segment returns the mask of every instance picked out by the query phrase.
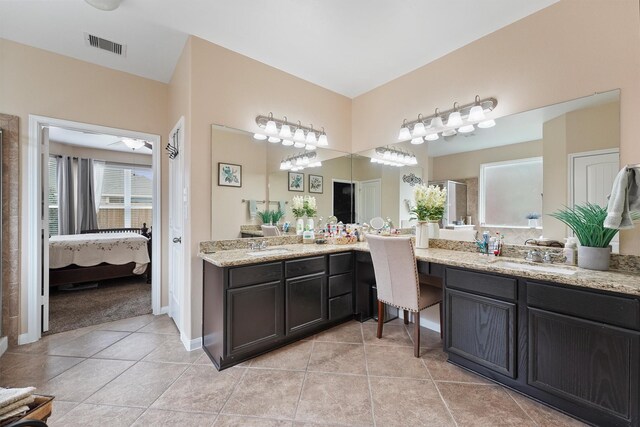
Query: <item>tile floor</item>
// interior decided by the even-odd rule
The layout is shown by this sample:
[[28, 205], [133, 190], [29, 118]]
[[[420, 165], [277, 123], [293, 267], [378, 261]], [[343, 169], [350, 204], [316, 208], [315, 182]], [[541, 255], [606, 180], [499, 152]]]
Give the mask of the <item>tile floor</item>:
[[169, 317], [147, 315], [48, 336], [37, 343], [10, 349], [0, 360], [0, 386], [36, 386], [39, 392], [56, 396], [53, 414], [49, 421], [50, 426], [158, 426], [162, 425], [225, 426], [386, 426], [427, 425], [450, 426], [538, 425], [542, 426], [583, 425], [573, 419], [446, 362], [438, 333], [423, 329], [421, 358], [414, 358], [410, 331], [398, 320], [386, 324], [382, 340], [375, 339], [375, 323], [350, 322], [221, 372], [216, 370], [202, 350], [187, 352], [180, 343], [177, 330]]

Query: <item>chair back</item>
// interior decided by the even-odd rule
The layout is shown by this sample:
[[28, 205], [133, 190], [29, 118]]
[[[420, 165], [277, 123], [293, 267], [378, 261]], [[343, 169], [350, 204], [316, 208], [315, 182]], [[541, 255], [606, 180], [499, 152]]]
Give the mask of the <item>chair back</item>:
[[278, 226], [262, 225], [261, 228], [264, 237], [280, 236], [280, 232]]
[[366, 236], [373, 263], [376, 282], [378, 299], [388, 304], [404, 309], [415, 311], [419, 311], [420, 288], [414, 249], [410, 237], [386, 237], [370, 234]]

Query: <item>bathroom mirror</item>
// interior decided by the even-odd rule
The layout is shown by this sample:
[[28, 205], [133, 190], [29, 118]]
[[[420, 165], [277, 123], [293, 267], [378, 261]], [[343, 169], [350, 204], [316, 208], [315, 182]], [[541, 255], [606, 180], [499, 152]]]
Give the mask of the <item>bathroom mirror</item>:
[[[522, 244], [528, 239], [541, 237], [562, 241], [568, 234], [566, 226], [547, 215], [558, 209], [587, 201], [604, 205], [613, 180], [619, 169], [620, 119], [619, 89], [605, 92], [497, 119], [494, 127], [456, 135], [417, 145], [401, 143], [388, 146], [416, 154], [418, 165], [397, 167], [376, 163], [372, 166], [371, 159], [380, 158], [374, 149], [354, 155], [353, 172], [355, 184], [366, 187], [368, 179], [381, 179], [380, 187], [355, 199], [356, 215], [363, 219], [380, 215], [401, 226], [411, 226], [409, 208], [413, 200], [413, 189], [416, 183], [429, 182], [451, 187], [450, 214], [439, 237], [470, 241], [477, 231], [501, 232], [508, 243]], [[374, 169], [377, 174], [375, 178], [368, 172]], [[617, 239], [613, 243], [615, 252], [618, 244]]]
[[317, 207], [316, 223], [321, 219], [323, 223], [334, 214], [342, 222], [351, 222], [353, 207], [352, 167], [350, 154], [325, 148], [310, 150], [255, 139], [252, 133], [219, 125], [212, 125], [212, 155], [213, 159], [212, 190], [212, 240], [262, 236], [260, 212], [283, 209], [286, 215], [278, 223], [290, 222], [293, 226], [289, 233], [294, 233], [295, 219], [291, 211], [291, 201], [294, 196], [315, 196]]

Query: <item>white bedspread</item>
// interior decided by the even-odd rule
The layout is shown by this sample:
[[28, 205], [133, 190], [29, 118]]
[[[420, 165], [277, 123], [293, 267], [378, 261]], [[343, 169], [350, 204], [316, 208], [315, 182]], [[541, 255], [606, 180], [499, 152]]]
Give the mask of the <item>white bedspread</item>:
[[104, 233], [52, 236], [49, 241], [49, 268], [61, 268], [73, 264], [84, 267], [98, 265], [102, 263], [107, 263], [115, 265], [121, 265], [133, 262], [137, 263], [134, 273], [141, 274], [146, 270], [146, 266], [150, 261], [147, 246], [148, 239], [140, 234], [129, 232], [122, 233]]

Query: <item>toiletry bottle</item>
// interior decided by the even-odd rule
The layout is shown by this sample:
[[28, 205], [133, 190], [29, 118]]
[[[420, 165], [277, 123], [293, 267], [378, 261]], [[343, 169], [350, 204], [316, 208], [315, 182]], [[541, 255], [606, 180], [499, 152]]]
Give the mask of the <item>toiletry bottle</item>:
[[577, 242], [577, 238], [573, 237], [565, 238], [566, 242], [563, 250], [563, 254], [565, 258], [565, 263], [568, 265], [576, 265]]
[[483, 241], [484, 247], [483, 247], [485, 255], [489, 253], [490, 238], [490, 234], [489, 231], [484, 231], [483, 234]]

